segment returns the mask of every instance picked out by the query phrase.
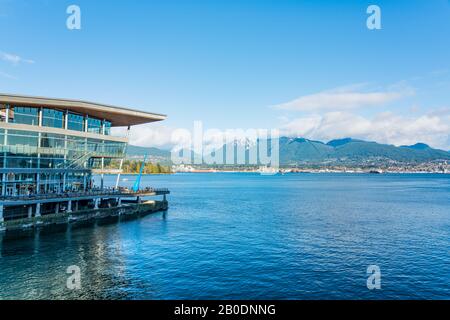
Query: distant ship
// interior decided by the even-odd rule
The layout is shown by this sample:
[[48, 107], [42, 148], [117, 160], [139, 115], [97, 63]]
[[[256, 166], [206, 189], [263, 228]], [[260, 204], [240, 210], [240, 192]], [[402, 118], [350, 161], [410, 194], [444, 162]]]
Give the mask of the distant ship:
[[270, 167], [264, 166], [266, 167], [261, 167], [256, 171], [262, 175], [275, 175], [280, 173], [280, 170], [277, 168]]

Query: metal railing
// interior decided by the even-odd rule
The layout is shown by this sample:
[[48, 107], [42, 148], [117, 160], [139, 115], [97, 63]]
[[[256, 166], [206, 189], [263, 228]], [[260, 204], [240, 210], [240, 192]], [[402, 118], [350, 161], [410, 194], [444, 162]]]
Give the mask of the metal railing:
[[161, 194], [166, 194], [170, 193], [169, 189], [165, 188], [147, 188], [140, 190], [136, 192], [127, 188], [123, 188], [115, 189], [112, 188], [108, 189], [94, 189], [87, 191], [68, 192], [39, 194], [22, 195], [10, 196], [0, 196], [0, 201], [26, 201], [39, 200], [54, 199], [69, 200], [72, 198], [89, 197], [128, 196], [126, 195], [133, 196], [145, 195], [150, 193]]

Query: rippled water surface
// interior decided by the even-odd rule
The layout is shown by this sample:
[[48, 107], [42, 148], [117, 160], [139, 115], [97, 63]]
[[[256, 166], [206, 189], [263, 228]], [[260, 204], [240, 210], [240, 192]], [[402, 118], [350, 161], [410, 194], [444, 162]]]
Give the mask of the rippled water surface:
[[[0, 242], [0, 298], [34, 298], [179, 299], [362, 299], [411, 298], [450, 299], [450, 175], [394, 175], [290, 174], [282, 176], [262, 176], [255, 174], [180, 174], [169, 176], [143, 176], [143, 185], [171, 188], [170, 210], [133, 221], [63, 231], [58, 233], [37, 233], [31, 238], [12, 241], [4, 239]], [[82, 289], [74, 292], [66, 288], [66, 268], [74, 264], [81, 268]], [[382, 273], [382, 291], [369, 291], [366, 286], [368, 265], [379, 265]], [[121, 184], [133, 185], [135, 177], [131, 176]], [[110, 184], [115, 180], [108, 177]]]

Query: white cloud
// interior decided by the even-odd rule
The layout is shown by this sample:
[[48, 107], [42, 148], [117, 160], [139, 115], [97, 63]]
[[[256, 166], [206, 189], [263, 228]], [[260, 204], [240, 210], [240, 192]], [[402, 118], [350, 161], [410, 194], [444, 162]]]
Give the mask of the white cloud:
[[293, 101], [277, 106], [278, 109], [292, 110], [306, 112], [304, 116], [293, 119], [282, 119], [281, 131], [283, 135], [293, 137], [302, 137], [324, 141], [340, 138], [349, 137], [397, 145], [410, 145], [419, 142], [423, 142], [437, 148], [450, 149], [450, 108], [435, 109], [426, 113], [420, 112], [422, 109], [413, 104], [409, 114], [398, 114], [391, 112], [378, 113], [373, 116], [363, 116], [353, 110], [360, 107], [386, 104], [413, 95], [414, 91], [405, 81], [383, 89], [369, 89], [367, 84], [354, 85], [321, 92], [311, 95], [301, 97]]
[[363, 91], [367, 84], [358, 84], [345, 87], [342, 87], [324, 91], [314, 94], [302, 96], [292, 101], [273, 106], [278, 109], [298, 111], [305, 111], [314, 112], [328, 110], [346, 110], [369, 106], [383, 105], [390, 102], [400, 99], [406, 96], [414, 94], [414, 89], [404, 86], [399, 87], [397, 86], [382, 90]]
[[353, 113], [339, 111], [326, 113], [322, 115], [312, 115], [295, 119], [284, 124], [281, 128], [282, 134], [288, 136], [303, 137], [325, 141], [339, 138], [350, 137], [390, 144], [399, 145], [410, 145], [419, 142], [423, 142], [435, 147], [447, 150], [450, 148], [449, 144], [450, 130], [450, 112], [446, 112], [442, 110], [437, 114], [435, 112], [413, 117], [409, 116], [401, 116], [388, 112], [380, 113], [370, 119]]
[[9, 53], [1, 52], [0, 53], [0, 59], [7, 62], [14, 64], [12, 65], [17, 65], [21, 63], [33, 64], [35, 63], [34, 61], [29, 59], [25, 59], [17, 55]]
[[[172, 143], [172, 133], [174, 129], [168, 127], [160, 124], [146, 124], [132, 127], [130, 134], [130, 144], [133, 145], [147, 147], [162, 147], [164, 148], [170, 146]], [[113, 128], [113, 135], [125, 136], [127, 128]]]

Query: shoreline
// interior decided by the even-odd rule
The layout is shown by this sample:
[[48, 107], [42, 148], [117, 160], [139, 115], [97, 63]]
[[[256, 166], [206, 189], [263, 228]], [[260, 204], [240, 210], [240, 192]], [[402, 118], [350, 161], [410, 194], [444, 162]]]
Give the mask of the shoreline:
[[[329, 173], [338, 174], [367, 174], [374, 175], [397, 174], [438, 174], [449, 175], [450, 172], [435, 172], [413, 171], [385, 171], [381, 172], [359, 171], [326, 171], [320, 170], [316, 171], [312, 170], [308, 170], [292, 172], [286, 172], [266, 173], [257, 171], [253, 171], [237, 170], [236, 171], [230, 170], [217, 170], [213, 171], [194, 171], [178, 172], [159, 174], [142, 174], [142, 176], [152, 176], [167, 175], [167, 176], [179, 174], [203, 174], [224, 173], [235, 174], [239, 173], [243, 174], [244, 173], [252, 174], [273, 175], [298, 174], [331, 174]], [[122, 175], [133, 176], [140, 175], [135, 173], [122, 173]], [[109, 175], [115, 175], [114, 173]]]

